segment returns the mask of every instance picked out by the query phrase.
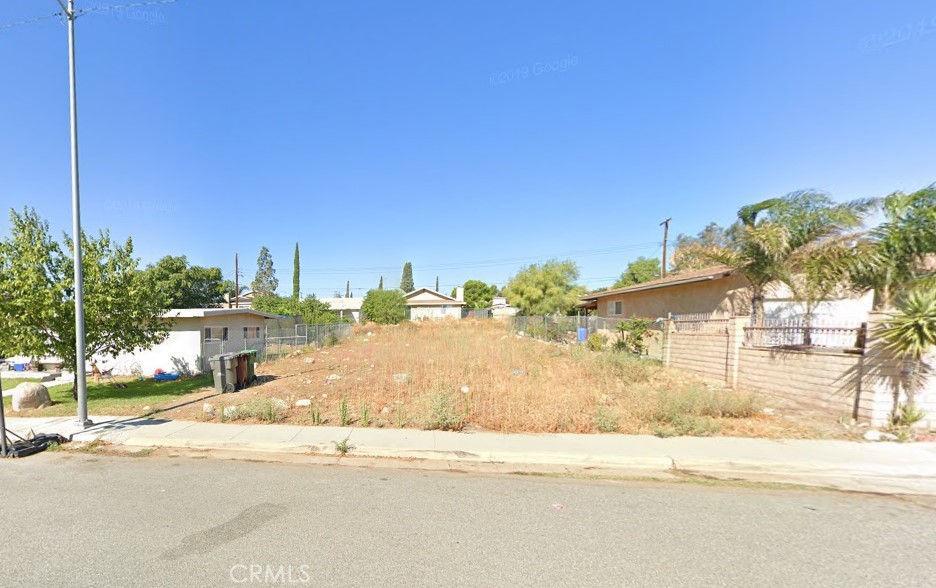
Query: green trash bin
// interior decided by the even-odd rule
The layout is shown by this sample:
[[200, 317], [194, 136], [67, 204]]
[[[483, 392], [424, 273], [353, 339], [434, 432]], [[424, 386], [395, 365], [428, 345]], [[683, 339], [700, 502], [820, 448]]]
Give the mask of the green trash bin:
[[243, 352], [247, 361], [247, 378], [248, 384], [252, 383], [256, 380], [255, 369], [258, 354], [258, 350], [249, 349]]

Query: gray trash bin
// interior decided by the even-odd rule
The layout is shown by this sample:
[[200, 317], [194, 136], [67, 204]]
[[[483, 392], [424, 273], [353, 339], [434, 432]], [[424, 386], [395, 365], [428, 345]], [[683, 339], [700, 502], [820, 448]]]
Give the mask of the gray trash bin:
[[210, 358], [209, 360], [212, 371], [214, 386], [215, 389], [223, 393], [228, 392], [234, 392], [236, 388], [235, 356], [231, 354], [220, 354]]

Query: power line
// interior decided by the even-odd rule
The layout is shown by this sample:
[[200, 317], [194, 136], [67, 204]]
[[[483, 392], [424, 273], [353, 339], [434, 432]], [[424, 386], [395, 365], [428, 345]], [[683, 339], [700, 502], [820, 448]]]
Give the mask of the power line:
[[[147, 1], [135, 2], [126, 4], [94, 6], [75, 10], [74, 18], [93, 13], [108, 12], [114, 10], [122, 10], [157, 5], [176, 3], [179, 0], [149, 0]], [[62, 11], [42, 16], [25, 19], [9, 23], [0, 24], [0, 31], [45, 21], [55, 18], [61, 18], [66, 15]]]
[[[447, 264], [423, 265], [418, 266], [421, 271], [436, 271], [460, 269], [469, 269], [507, 265], [539, 261], [545, 259], [568, 257], [582, 257], [608, 255], [659, 247], [659, 242], [655, 241], [601, 249], [588, 250], [532, 256], [460, 262]], [[391, 272], [399, 270], [401, 266], [376, 266], [372, 267], [344, 268], [323, 268], [304, 270], [300, 270], [300, 275], [323, 275], [357, 273], [384, 272]], [[292, 268], [279, 267], [274, 270], [286, 272], [291, 272]]]

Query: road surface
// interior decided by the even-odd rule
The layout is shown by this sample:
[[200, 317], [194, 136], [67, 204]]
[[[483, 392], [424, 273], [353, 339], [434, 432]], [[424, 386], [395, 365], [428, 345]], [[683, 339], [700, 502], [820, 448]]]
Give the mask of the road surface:
[[936, 578], [936, 509], [930, 504], [884, 497], [801, 490], [772, 490], [733, 486], [486, 475], [201, 459], [191, 456], [118, 457], [57, 452], [0, 463], [0, 523], [6, 547], [0, 557], [0, 583], [4, 586], [556, 586], [925, 586]]

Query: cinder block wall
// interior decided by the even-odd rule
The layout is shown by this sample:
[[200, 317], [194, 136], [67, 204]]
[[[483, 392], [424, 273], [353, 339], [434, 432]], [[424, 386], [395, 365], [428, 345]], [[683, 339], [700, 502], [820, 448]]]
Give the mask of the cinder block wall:
[[669, 348], [669, 365], [674, 368], [692, 371], [723, 382], [727, 382], [728, 341], [728, 334], [710, 333], [678, 333], [674, 331], [669, 331], [667, 341]]
[[[899, 403], [907, 403], [906, 388], [901, 384], [903, 364], [875, 336], [877, 325], [887, 319], [882, 314], [869, 317], [868, 340], [864, 354], [818, 349], [803, 351], [744, 346], [743, 331], [749, 317], [733, 317], [728, 321], [727, 334], [706, 332], [694, 333], [676, 332], [672, 321], [667, 325], [663, 351], [664, 365], [690, 371], [721, 382], [727, 386], [761, 391], [789, 400], [798, 405], [828, 414], [831, 418], [846, 417], [870, 421], [875, 427], [886, 424], [897, 397]], [[936, 428], [936, 376], [928, 378], [915, 396], [915, 404], [928, 415], [918, 426]], [[936, 350], [926, 361], [931, 372], [936, 372]]]
[[[765, 391], [793, 402], [798, 405], [816, 409], [834, 416], [856, 417], [871, 420], [873, 407], [868, 397], [861, 395], [862, 368], [863, 356], [840, 353], [815, 351], [792, 351], [776, 349], [741, 347], [739, 354], [738, 385], [744, 388]], [[856, 397], [859, 405], [856, 416]]]

